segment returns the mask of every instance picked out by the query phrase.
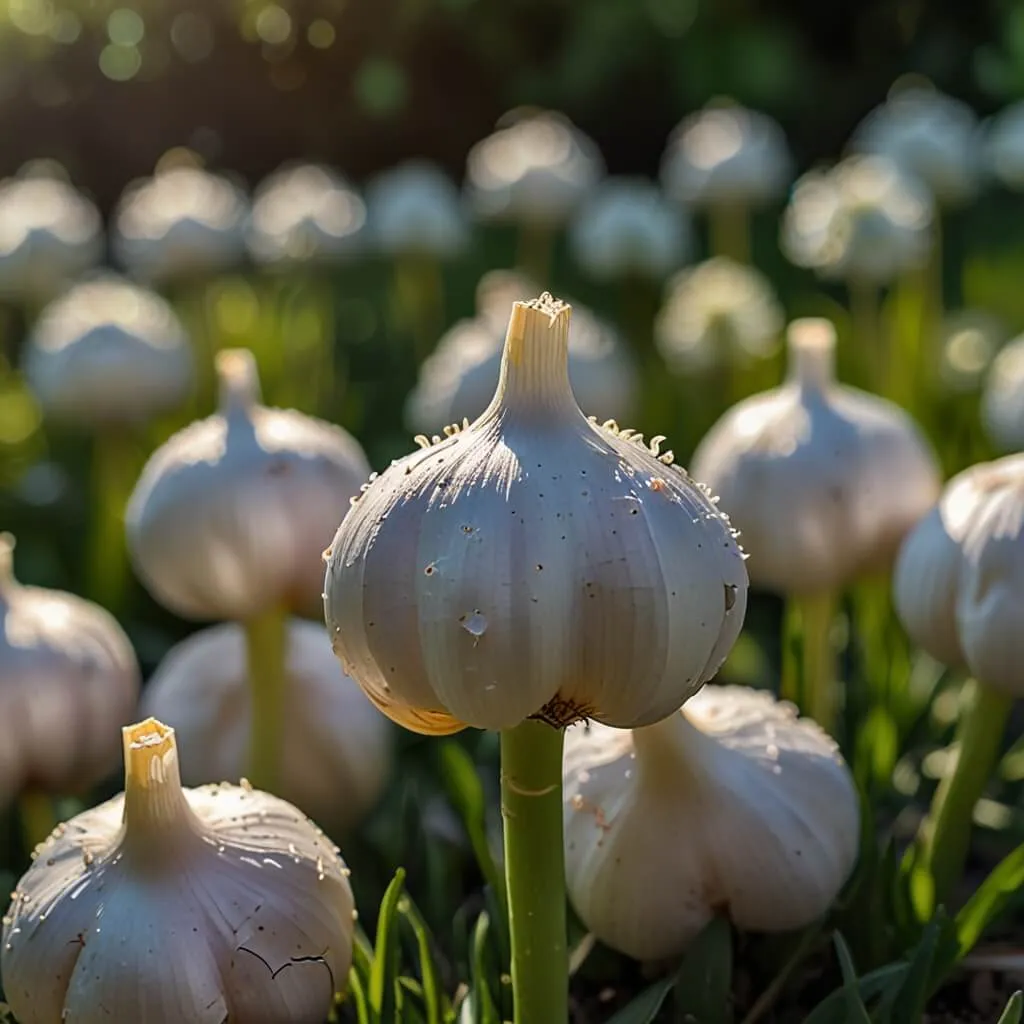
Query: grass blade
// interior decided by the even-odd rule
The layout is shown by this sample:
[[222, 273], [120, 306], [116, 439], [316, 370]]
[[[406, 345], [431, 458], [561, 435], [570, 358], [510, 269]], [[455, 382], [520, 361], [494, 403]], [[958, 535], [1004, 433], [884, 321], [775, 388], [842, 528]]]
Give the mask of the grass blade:
[[475, 1024], [501, 1024], [494, 1001], [491, 989], [487, 981], [486, 954], [489, 929], [489, 917], [486, 910], [479, 915], [474, 929], [472, 947], [472, 996]]
[[974, 946], [985, 930], [1003, 913], [1011, 906], [1021, 900], [1024, 883], [1024, 844], [1021, 844], [1005, 857], [988, 876], [958, 913], [955, 920], [958, 945], [958, 959], [962, 959]]
[[442, 988], [438, 978], [433, 956], [433, 944], [429, 930], [418, 909], [409, 896], [404, 894], [398, 905], [399, 911], [407, 922], [413, 933], [417, 944], [421, 976], [422, 998], [426, 1015], [426, 1024], [443, 1024], [445, 1011]]
[[842, 989], [845, 1007], [844, 1024], [871, 1024], [871, 1019], [862, 996], [854, 964], [848, 946], [839, 932], [834, 932], [833, 937], [834, 945], [842, 976]]
[[1012, 994], [1003, 1011], [998, 1020], [997, 1024], [1021, 1024], [1022, 1018], [1024, 1018], [1024, 994], [1019, 990]]
[[651, 986], [625, 1007], [620, 1009], [606, 1024], [651, 1024], [661, 1008], [666, 998], [673, 988], [676, 982], [676, 977], [672, 975]]
[[370, 976], [369, 1001], [371, 1010], [379, 1024], [387, 1024], [398, 1019], [396, 983], [398, 974], [398, 934], [395, 925], [395, 916], [404, 885], [405, 871], [399, 868], [384, 895], [379, 911], [373, 961]]
[[731, 1000], [733, 956], [732, 933], [727, 919], [719, 916], [713, 919], [697, 938], [686, 954], [678, 972], [674, 993], [676, 1016], [679, 1020], [696, 1024], [731, 1024], [732, 1016]]

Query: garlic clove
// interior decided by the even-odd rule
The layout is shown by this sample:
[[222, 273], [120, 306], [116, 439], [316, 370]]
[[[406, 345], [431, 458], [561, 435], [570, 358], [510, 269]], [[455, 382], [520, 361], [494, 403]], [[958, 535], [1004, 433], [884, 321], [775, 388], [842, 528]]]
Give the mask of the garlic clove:
[[246, 788], [223, 785], [181, 790], [173, 731], [151, 719], [125, 729], [126, 792], [62, 825], [39, 850], [32, 866], [19, 883], [3, 931], [0, 965], [6, 996], [22, 1024], [93, 1023], [112, 1019], [177, 1024], [184, 1020], [220, 1024], [229, 1017], [251, 1024], [320, 1024], [346, 979], [352, 952], [353, 904], [343, 861], [311, 822], [284, 801]]
[[[379, 798], [390, 775], [392, 758], [390, 727], [352, 680], [341, 674], [323, 626], [295, 619], [288, 623], [287, 688], [281, 728], [283, 734], [279, 794], [322, 825], [338, 832], [355, 823]], [[243, 630], [235, 624], [224, 624], [199, 631], [169, 651], [144, 690], [141, 711], [174, 727], [181, 756], [183, 782], [190, 786], [243, 776], [250, 746], [251, 702]]]
[[568, 382], [569, 308], [547, 296], [514, 305], [496, 395], [479, 420], [397, 462], [375, 480], [346, 515], [328, 554], [324, 608], [336, 652], [348, 672], [387, 715], [414, 728], [418, 720], [501, 730], [536, 715], [560, 725], [588, 716], [626, 726], [652, 722], [670, 713], [716, 671], [739, 631], [746, 603], [746, 572], [727, 520], [698, 486], [632, 432], [590, 422], [581, 413]]
[[155, 596], [170, 609], [188, 618], [246, 619], [281, 604], [300, 610], [310, 607], [322, 589], [322, 554], [336, 525], [337, 510], [355, 496], [370, 470], [360, 444], [342, 429], [292, 410], [272, 409], [259, 405], [259, 384], [253, 355], [245, 350], [223, 350], [216, 359], [221, 391], [220, 411], [181, 430], [151, 456], [134, 490], [126, 515], [129, 550], [139, 576]]
[[570, 729], [566, 734], [564, 811], [568, 887], [571, 901], [586, 926], [605, 943], [639, 960], [660, 960], [678, 956], [716, 913], [726, 912], [741, 929], [774, 932], [803, 927], [825, 912], [852, 870], [859, 846], [859, 803], [854, 783], [833, 742], [813, 721], [797, 718], [792, 706], [747, 688], [706, 686], [680, 712], [655, 725], [630, 732], [593, 724]]

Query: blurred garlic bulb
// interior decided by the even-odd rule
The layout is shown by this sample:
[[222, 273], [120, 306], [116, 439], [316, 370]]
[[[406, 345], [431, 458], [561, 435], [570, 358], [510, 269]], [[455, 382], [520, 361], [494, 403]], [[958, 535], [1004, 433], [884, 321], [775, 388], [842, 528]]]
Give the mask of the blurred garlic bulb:
[[322, 590], [321, 554], [336, 527], [337, 515], [370, 472], [360, 444], [340, 428], [292, 410], [266, 408], [259, 404], [260, 390], [254, 357], [246, 350], [222, 350], [215, 361], [220, 382], [220, 411], [179, 431], [151, 456], [136, 486], [127, 510], [128, 545], [138, 574], [157, 599], [172, 611], [189, 618], [246, 619], [281, 605], [297, 609], [310, 608]]
[[467, 189], [472, 206], [480, 219], [535, 223], [556, 226], [564, 223], [604, 174], [604, 163], [597, 146], [560, 113], [547, 111], [523, 116], [474, 145], [469, 154], [467, 165]]
[[[477, 317], [460, 321], [445, 334], [432, 354], [422, 363], [417, 384], [406, 405], [406, 420], [411, 429], [431, 435], [448, 425], [479, 416], [490, 403], [499, 379], [504, 343], [504, 329], [513, 306], [514, 282], [509, 280], [510, 291], [490, 293]], [[583, 411], [603, 418], [625, 419], [636, 407], [640, 382], [630, 353], [614, 328], [583, 307], [574, 306], [569, 335], [569, 379]], [[529, 292], [517, 294], [523, 300]]]
[[924, 265], [932, 240], [933, 200], [926, 188], [903, 172], [897, 164], [880, 156], [857, 156], [846, 159], [828, 171], [811, 171], [797, 181], [783, 219], [781, 241], [786, 256], [796, 265], [813, 269], [825, 277], [885, 284], [902, 272]]
[[901, 620], [914, 641], [942, 662], [952, 666], [966, 665], [974, 677], [984, 686], [1019, 697], [1024, 695], [1019, 666], [1024, 656], [1024, 632], [1020, 629], [1024, 607], [1024, 455], [1018, 454], [973, 466], [949, 481], [938, 503], [907, 538], [900, 552], [894, 582], [895, 605]]
[[856, 788], [833, 740], [810, 719], [798, 719], [792, 705], [750, 688], [708, 685], [678, 712], [654, 725], [628, 732], [595, 725], [575, 727], [567, 731], [564, 767], [566, 868], [569, 896], [582, 921], [602, 942], [638, 960], [677, 958], [717, 913], [726, 913], [740, 929], [766, 932], [787, 931], [808, 925], [827, 911], [854, 867], [859, 845], [859, 802]]
[[35, 172], [30, 168], [17, 176], [0, 181], [0, 297], [9, 301], [37, 304], [53, 297], [69, 282], [96, 265], [103, 254], [102, 220], [96, 207], [65, 179], [50, 173]]
[[1024, 189], [1024, 99], [1008, 106], [994, 116], [986, 126], [984, 151], [989, 172], [1005, 187], [1018, 191]]
[[662, 159], [661, 180], [667, 194], [678, 203], [699, 206], [730, 204], [745, 206], [761, 205], [784, 194], [793, 175], [793, 161], [781, 126], [767, 115], [738, 106], [713, 105], [686, 117], [672, 133]]
[[117, 729], [132, 716], [139, 688], [139, 670], [131, 644], [115, 619], [99, 606], [69, 593], [18, 584], [13, 574], [14, 538], [0, 533], [0, 810], [23, 789], [30, 788], [56, 793], [86, 790], [106, 775], [117, 763]]
[[176, 279], [220, 272], [240, 263], [245, 251], [247, 210], [246, 198], [238, 187], [227, 179], [193, 166], [173, 166], [130, 186], [122, 196], [115, 214], [112, 242], [117, 261], [134, 276], [153, 284], [163, 284]]
[[[391, 769], [390, 726], [352, 681], [341, 673], [322, 625], [292, 618], [288, 624], [282, 754], [279, 793], [323, 826], [339, 831], [355, 823], [380, 797]], [[142, 712], [173, 726], [181, 753], [183, 780], [187, 786], [240, 777], [245, 774], [251, 719], [245, 637], [240, 626], [230, 623], [202, 630], [170, 649], [143, 693]]]
[[893, 90], [886, 102], [871, 111], [854, 132], [851, 143], [853, 151], [887, 158], [924, 183], [941, 204], [955, 204], [971, 199], [976, 194], [980, 173], [978, 120], [968, 105], [930, 87], [912, 86]]
[[769, 280], [756, 269], [723, 257], [715, 257], [680, 273], [668, 283], [666, 299], [655, 324], [655, 341], [666, 363], [677, 372], [700, 371], [725, 362], [765, 358], [777, 351], [784, 320], [783, 310]]
[[194, 380], [193, 354], [186, 331], [169, 304], [159, 296], [110, 274], [75, 286], [44, 309], [29, 335], [24, 368], [29, 383], [47, 415], [88, 426], [115, 423], [140, 423], [174, 408], [185, 401]]
[[837, 590], [861, 573], [890, 564], [903, 537], [932, 506], [941, 488], [938, 462], [923, 435], [905, 412], [887, 400], [838, 383], [834, 377], [835, 330], [826, 319], [794, 320], [788, 332], [789, 380], [780, 387], [741, 401], [723, 415], [697, 448], [690, 471], [718, 496], [743, 538], [752, 584], [792, 595]]
[[975, 309], [963, 309], [947, 315], [942, 325], [941, 334], [942, 356], [940, 366], [940, 378], [947, 389], [954, 393], [972, 392], [980, 387], [994, 356], [1006, 337], [1005, 327], [998, 318], [983, 310]]
[[[240, 1022], [246, 1024], [322, 1024], [347, 979], [352, 953], [354, 908], [346, 868], [337, 851], [310, 821], [287, 802], [247, 786], [218, 785], [182, 790], [173, 730], [152, 719], [124, 728], [125, 792], [61, 825], [44, 844], [18, 886], [3, 924], [2, 977], [5, 995], [21, 1024], [97, 1024], [114, 1021], [166, 1024]], [[49, 739], [56, 746], [63, 741], [59, 732]]]
[[993, 360], [986, 379], [982, 407], [983, 422], [989, 436], [1001, 449], [1015, 451], [1024, 449], [1024, 334], [1008, 343]]
[[366, 208], [361, 197], [344, 179], [327, 168], [311, 164], [300, 164], [284, 168], [264, 180], [254, 194], [248, 226], [248, 249], [255, 261], [261, 264], [284, 266], [333, 261], [349, 257], [363, 248]]
[[610, 279], [634, 276], [660, 278], [678, 266], [691, 246], [689, 227], [668, 204], [656, 184], [641, 178], [609, 178], [598, 185], [575, 218], [569, 240], [576, 261], [585, 272], [595, 278]]
[[370, 228], [375, 245], [383, 252], [392, 255], [423, 255], [438, 259], [450, 258], [459, 254], [468, 245], [469, 233], [460, 195], [455, 185], [439, 167], [425, 160], [412, 160], [376, 176], [367, 189], [367, 203]]
[[558, 726], [586, 717], [625, 726], [653, 722], [669, 714], [718, 670], [740, 629], [747, 599], [744, 561], [726, 520], [700, 488], [658, 452], [661, 437], [648, 448], [635, 433], [587, 421], [576, 403], [568, 380], [569, 307], [546, 295], [513, 307], [496, 395], [479, 420], [396, 462], [370, 485], [344, 519], [328, 554], [324, 609], [336, 652], [346, 670], [390, 718], [415, 731], [448, 734], [465, 726], [501, 730], [537, 715]]

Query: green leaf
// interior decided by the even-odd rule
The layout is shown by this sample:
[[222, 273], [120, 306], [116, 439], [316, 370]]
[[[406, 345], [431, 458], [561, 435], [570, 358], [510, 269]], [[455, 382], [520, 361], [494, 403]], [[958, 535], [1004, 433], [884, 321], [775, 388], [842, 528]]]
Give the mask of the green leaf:
[[389, 1024], [398, 1018], [398, 994], [396, 988], [399, 956], [398, 933], [394, 921], [405, 880], [405, 870], [399, 868], [384, 895], [379, 911], [373, 961], [370, 977], [369, 996], [370, 1006], [378, 1024]]
[[674, 997], [677, 1018], [695, 1024], [732, 1024], [732, 1006], [731, 1002], [733, 953], [731, 928], [726, 918], [719, 916], [710, 922], [687, 951], [677, 975]]
[[928, 924], [920, 941], [909, 961], [907, 974], [892, 1005], [892, 1019], [899, 1024], [917, 1024], [922, 1019], [931, 990], [932, 966], [945, 918], [941, 907], [935, 918]]
[[426, 1015], [426, 1024], [442, 1024], [445, 1011], [443, 995], [432, 953], [432, 942], [429, 930], [419, 911], [409, 896], [405, 894], [399, 902], [399, 911], [407, 922], [413, 933], [417, 944], [422, 984], [422, 998]]
[[676, 982], [676, 976], [672, 975], [651, 986], [625, 1007], [620, 1009], [606, 1024], [651, 1024]]
[[834, 945], [842, 976], [843, 985], [842, 989], [845, 1007], [844, 1024], [871, 1024], [871, 1019], [861, 994], [855, 967], [848, 946], [838, 931], [833, 936]]
[[369, 1005], [364, 984], [364, 976], [354, 962], [349, 974], [349, 992], [346, 998], [354, 1006], [358, 1024], [375, 1024]]
[[[908, 969], [908, 964], [901, 962], [883, 966], [866, 974], [859, 979], [857, 985], [860, 998], [865, 1004], [880, 995], [893, 984], [900, 984]], [[845, 988], [841, 988], [824, 998], [805, 1020], [803, 1024], [833, 1024], [842, 1019], [843, 1010], [847, 997]]]
[[1021, 844], [1003, 859], [982, 883], [956, 916], [955, 922], [958, 944], [958, 960], [963, 958], [975, 945], [985, 930], [1012, 905], [1021, 900], [1024, 883], [1024, 844]]
[[1021, 1024], [1022, 1018], [1024, 1018], [1024, 994], [1019, 990], [1012, 994], [996, 1024]]
[[501, 1024], [490, 987], [487, 980], [486, 957], [490, 918], [485, 910], [478, 916], [473, 935], [472, 972], [472, 995], [475, 1024]]

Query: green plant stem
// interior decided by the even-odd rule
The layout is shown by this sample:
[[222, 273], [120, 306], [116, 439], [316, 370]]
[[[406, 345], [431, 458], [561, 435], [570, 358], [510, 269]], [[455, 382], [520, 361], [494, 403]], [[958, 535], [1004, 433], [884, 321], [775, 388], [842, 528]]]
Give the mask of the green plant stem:
[[787, 600], [784, 620], [782, 697], [792, 701], [833, 736], [837, 725], [837, 707], [838, 701], [836, 655], [832, 637], [837, 605], [837, 595], [830, 591], [809, 595], [790, 596]]
[[501, 734], [501, 795], [504, 824], [505, 868], [508, 894], [515, 1024], [566, 1024], [568, 1017], [568, 963], [563, 835], [562, 778], [563, 731], [539, 721], [529, 720]]
[[284, 714], [286, 697], [287, 615], [282, 608], [274, 608], [245, 622], [244, 627], [250, 688], [251, 720], [248, 780], [258, 789], [277, 792], [282, 742], [281, 722]]
[[124, 511], [139, 469], [139, 462], [132, 435], [126, 426], [103, 429], [94, 436], [92, 458], [92, 520], [90, 524], [88, 577], [90, 593], [94, 600], [105, 607], [115, 609], [120, 605], [128, 578], [128, 563], [124, 532]]
[[977, 682], [968, 683], [967, 705], [962, 711], [957, 730], [955, 764], [945, 775], [935, 793], [929, 813], [918, 833], [913, 869], [915, 875], [929, 877], [931, 881], [932, 907], [947, 903], [961, 877], [968, 855], [974, 809], [995, 769], [1005, 728], [1013, 701], [1010, 696], [997, 692]]
[[19, 798], [18, 807], [26, 853], [30, 853], [51, 834], [57, 823], [52, 800], [48, 795], [38, 790], [25, 790]]
[[709, 208], [708, 221], [711, 253], [715, 256], [724, 256], [741, 263], [749, 263], [751, 259], [751, 220], [749, 208], [741, 204], [731, 203], [718, 203]]

